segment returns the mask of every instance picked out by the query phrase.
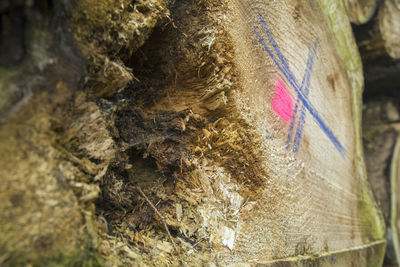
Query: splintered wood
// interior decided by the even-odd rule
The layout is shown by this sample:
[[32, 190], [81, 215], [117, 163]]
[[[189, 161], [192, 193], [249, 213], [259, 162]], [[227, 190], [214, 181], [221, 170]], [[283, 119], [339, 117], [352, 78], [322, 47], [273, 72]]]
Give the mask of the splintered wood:
[[[329, 6], [329, 2], [320, 5], [316, 2], [294, 1], [284, 3], [253, 1], [232, 1], [227, 4], [223, 30], [230, 35], [234, 57], [232, 70], [236, 72], [236, 79], [225, 94], [230, 96], [224, 110], [231, 110], [232, 115], [226, 113], [224, 127], [218, 130], [218, 123], [205, 131], [205, 139], [210, 139], [207, 154], [213, 154], [218, 148], [217, 135], [226, 134], [225, 146], [232, 142], [225, 154], [212, 158], [222, 164], [219, 170], [199, 165], [195, 176], [201, 175], [191, 187], [201, 186], [202, 192], [196, 195], [206, 197], [197, 208], [204, 226], [215, 231], [209, 235], [221, 262], [228, 264], [235, 262], [248, 263], [268, 263], [284, 261], [292, 257], [320, 255], [319, 261], [324, 261], [323, 255], [336, 255], [333, 264], [341, 262], [346, 265], [359, 260], [365, 261], [371, 254], [354, 252], [374, 250], [378, 252], [372, 257], [377, 264], [382, 260], [384, 225], [368, 187], [360, 153], [359, 126], [359, 91], [362, 87], [351, 81], [348, 73], [355, 71], [360, 77], [359, 56], [352, 60], [353, 69], [347, 70], [349, 63], [341, 46], [344, 41], [333, 36], [335, 19], [343, 15], [344, 7], [339, 6], [336, 10]], [[240, 173], [229, 171], [229, 166], [244, 165], [250, 170], [253, 163], [244, 158], [231, 156], [235, 149], [235, 145], [250, 147], [258, 166], [252, 179], [241, 182]], [[234, 121], [240, 122], [240, 143], [235, 143], [236, 129], [231, 126]], [[232, 209], [231, 219], [220, 217], [227, 214], [219, 207], [219, 202]], [[351, 261], [343, 261], [341, 251], [354, 251]], [[251, 191], [252, 183], [257, 183], [257, 191]], [[252, 201], [252, 205], [245, 205], [246, 198]], [[206, 229], [199, 227], [196, 231], [200, 233]], [[250, 139], [242, 137], [250, 134], [254, 137]], [[229, 161], [220, 161], [224, 157], [230, 157]], [[199, 147], [199, 154], [206, 153]], [[330, 10], [325, 13], [321, 6]], [[214, 139], [209, 136], [216, 132]], [[223, 178], [226, 174], [231, 178]]]
[[[206, 10], [186, 5], [184, 14], [193, 14], [192, 18], [177, 17], [177, 27], [184, 32], [178, 41], [179, 55], [171, 81], [165, 86], [168, 95], [158, 101], [152, 111], [169, 110], [178, 111], [188, 107], [199, 118], [204, 118], [205, 123], [195, 123], [185, 120], [182, 135], [194, 134], [188, 140], [192, 151], [186, 151], [176, 165], [176, 203], [173, 214], [165, 215], [170, 223], [187, 238], [207, 241], [211, 250], [209, 256], [223, 265], [243, 264], [247, 265], [287, 263], [305, 265], [312, 262], [329, 266], [350, 266], [361, 263], [377, 266], [382, 262], [385, 245], [385, 226], [367, 183], [362, 153], [360, 124], [362, 79], [362, 67], [343, 4], [332, 1], [300, 1], [273, 2], [236, 0], [217, 4], [205, 2]], [[197, 251], [186, 254], [182, 259], [193, 264], [203, 253]], [[192, 21], [189, 28], [185, 22]]]

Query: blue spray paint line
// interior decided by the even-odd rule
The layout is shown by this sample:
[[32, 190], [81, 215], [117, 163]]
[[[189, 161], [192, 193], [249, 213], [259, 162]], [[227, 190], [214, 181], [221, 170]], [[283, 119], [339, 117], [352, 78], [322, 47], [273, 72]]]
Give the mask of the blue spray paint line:
[[[310, 80], [313, 66], [314, 58], [316, 53], [318, 42], [318, 37], [315, 42], [313, 47], [311, 49], [309, 57], [307, 62], [306, 73], [307, 77], [306, 78], [306, 83], [304, 91], [304, 93], [308, 98], [310, 86]], [[301, 111], [301, 116], [298, 122], [296, 133], [294, 141], [293, 152], [297, 152], [299, 148], [299, 147], [303, 134], [305, 119], [305, 110], [304, 106], [302, 106]]]
[[[300, 101], [298, 97], [297, 99], [294, 110], [292, 115], [291, 122], [289, 127], [289, 131], [286, 144], [286, 150], [289, 150], [290, 148], [290, 143], [292, 136], [295, 120], [295, 119], [299, 105], [299, 103]], [[302, 86], [303, 88], [303, 84], [302, 82]], [[304, 82], [304, 79], [303, 80]]]
[[[262, 26], [264, 30], [267, 35], [269, 41], [274, 49], [274, 50], [283, 66], [281, 67], [288, 76], [294, 76], [290, 71], [288, 62], [286, 60], [280, 50], [277, 43], [276, 42], [272, 35], [272, 33], [267, 24], [264, 18], [260, 13], [258, 17], [261, 22]], [[300, 99], [298, 97], [297, 99], [294, 111], [292, 115], [291, 122], [289, 128], [289, 133], [288, 135], [286, 149], [288, 150], [290, 147], [290, 143], [294, 126], [295, 120], [299, 106]], [[307, 60], [307, 64], [305, 76], [304, 74], [302, 82], [300, 89], [300, 91], [303, 91], [304, 86], [304, 82], [306, 81], [307, 70], [309, 63], [310, 65], [310, 60]], [[306, 98], [308, 94], [309, 93], [305, 93]]]
[[[309, 101], [304, 95], [300, 89], [297, 81], [290, 69], [286, 67], [282, 67], [275, 57], [271, 50], [269, 48], [264, 41], [264, 40], [258, 32], [255, 26], [254, 31], [257, 38], [263, 47], [268, 53], [275, 64], [281, 71], [282, 73], [294, 89], [296, 92], [304, 107], [308, 110], [315, 120], [321, 129], [323, 131], [343, 157], [345, 157], [346, 151], [345, 149], [334, 135], [333, 133], [318, 114], [316, 110]], [[267, 30], [266, 32], [270, 39], [274, 40], [276, 46], [275, 50], [279, 51], [279, 54], [282, 55], [279, 48], [271, 34]], [[282, 63], [288, 66], [286, 61], [283, 56], [279, 59], [285, 63]], [[261, 19], [263, 17], [260, 15]]]
[[[318, 42], [318, 37], [314, 43], [314, 47], [309, 50], [308, 58], [305, 71], [302, 82], [300, 90], [303, 91], [304, 86], [305, 82], [308, 81], [307, 87], [304, 89], [305, 91], [304, 93], [306, 97], [308, 97], [309, 91], [310, 82], [310, 77], [312, 72], [312, 68]], [[294, 111], [293, 112], [292, 116], [288, 135], [287, 140], [287, 144], [286, 148], [288, 151], [290, 147], [290, 143], [292, 136], [293, 131], [296, 115], [297, 117], [297, 111], [300, 103], [300, 99], [298, 98], [297, 98]], [[302, 114], [304, 111], [304, 106], [302, 109]], [[297, 152], [297, 148], [296, 151], [295, 151], [293, 147], [294, 152]]]
[[287, 74], [291, 74], [288, 63], [281, 52], [278, 46], [278, 45], [272, 35], [272, 33], [268, 26], [267, 26], [266, 22], [264, 18], [260, 13], [258, 16], [260, 20], [264, 30], [266, 33], [269, 41], [272, 45], [276, 54], [283, 65], [283, 68]]
[[286, 70], [289, 72], [286, 72], [276, 59], [269, 47], [265, 44], [264, 40], [257, 31], [256, 27], [254, 27], [254, 31], [257, 38], [263, 47], [268, 53], [275, 64], [281, 71], [284, 76], [295, 90], [299, 98], [302, 102], [305, 108], [308, 110], [322, 130], [327, 136], [333, 144], [338, 151], [340, 152], [343, 157], [345, 157], [346, 151], [343, 147], [330, 129], [323, 121], [313, 106], [303, 94], [300, 90], [297, 81], [294, 77], [290, 70]]

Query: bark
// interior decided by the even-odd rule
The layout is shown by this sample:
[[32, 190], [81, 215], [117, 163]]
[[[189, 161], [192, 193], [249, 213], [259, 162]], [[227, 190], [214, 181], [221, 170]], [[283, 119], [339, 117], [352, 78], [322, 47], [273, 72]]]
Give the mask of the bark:
[[[273, 2], [257, 1], [126, 1], [86, 1], [61, 2], [38, 13], [51, 21], [59, 14], [71, 14], [71, 20], [60, 19], [61, 40], [56, 38], [60, 28], [47, 23], [43, 30], [53, 42], [43, 46], [35, 39], [27, 39], [33, 47], [45, 47], [46, 57], [28, 57], [22, 66], [38, 65], [45, 58], [47, 63], [33, 70], [29, 76], [24, 69], [10, 78], [2, 91], [13, 96], [3, 104], [0, 146], [1, 153], [10, 159], [0, 159], [0, 173], [5, 183], [0, 186], [1, 200], [0, 235], [0, 259], [4, 264], [76, 261], [89, 264], [144, 265], [228, 265], [307, 266], [314, 264], [328, 266], [381, 265], [385, 247], [383, 219], [375, 203], [366, 178], [361, 140], [361, 93], [363, 85], [362, 67], [344, 5], [330, 0]], [[39, 75], [30, 96], [9, 92], [23, 92], [27, 81]], [[39, 244], [34, 246], [23, 240], [27, 236]]]

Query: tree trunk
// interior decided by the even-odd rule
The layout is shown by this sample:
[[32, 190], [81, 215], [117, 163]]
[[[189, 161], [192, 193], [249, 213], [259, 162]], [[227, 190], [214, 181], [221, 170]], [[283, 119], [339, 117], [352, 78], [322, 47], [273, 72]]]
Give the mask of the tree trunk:
[[[48, 7], [54, 14], [70, 12], [72, 20], [59, 23], [72, 31], [72, 43], [55, 38], [59, 28], [47, 26], [44, 30], [54, 42], [45, 46], [47, 62], [41, 70], [39, 64], [44, 57], [26, 59], [24, 66], [39, 65], [27, 79], [38, 73], [45, 78], [37, 80], [30, 99], [23, 96], [4, 108], [4, 121], [1, 127], [0, 152], [9, 157], [0, 159], [0, 172], [5, 182], [0, 187], [1, 197], [0, 237], [0, 260], [7, 264], [34, 262], [86, 261], [95, 264], [105, 263], [121, 265], [228, 265], [305, 266], [312, 264], [328, 266], [378, 265], [382, 263], [385, 246], [384, 223], [375, 203], [366, 178], [361, 140], [361, 95], [363, 84], [361, 63], [344, 6], [332, 0], [309, 1], [299, 0], [272, 2], [241, 0], [215, 2], [210, 0], [192, 1], [103, 1], [85, 0], [72, 5], [67, 1]], [[27, 74], [21, 71], [10, 78], [3, 92], [20, 92], [26, 82], [20, 78]], [[38, 39], [28, 39], [32, 45], [33, 55]], [[65, 55], [65, 50], [75, 55], [76, 60]], [[64, 78], [73, 69], [76, 76]], [[37, 243], [31, 247], [25, 236]], [[45, 18], [50, 10], [38, 12]], [[85, 63], [84, 78], [82, 69], [83, 59]]]

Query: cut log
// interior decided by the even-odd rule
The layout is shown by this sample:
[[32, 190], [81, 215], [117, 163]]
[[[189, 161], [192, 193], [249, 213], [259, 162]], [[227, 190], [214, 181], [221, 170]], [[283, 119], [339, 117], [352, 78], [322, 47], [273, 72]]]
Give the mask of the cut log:
[[367, 87], [368, 91], [378, 91], [383, 89], [387, 91], [395, 89], [396, 91], [399, 79], [397, 74], [400, 70], [400, 8], [397, 0], [385, 0], [380, 6], [376, 16], [368, 23], [362, 26], [354, 27], [354, 31], [363, 61], [364, 68]]
[[[225, 251], [226, 259], [238, 262], [271, 262], [286, 261], [285, 258], [308, 254], [333, 254], [337, 251], [363, 246], [383, 246], [383, 225], [368, 189], [360, 150], [359, 127], [360, 83], [353, 77], [362, 75], [358, 58], [348, 59], [346, 54], [350, 51], [357, 55], [343, 8], [328, 1], [313, 2], [295, 1], [285, 4], [256, 1], [233, 1], [226, 16], [233, 21], [225, 27], [232, 37], [241, 89], [235, 90], [232, 100], [238, 107], [238, 117], [242, 117], [260, 137], [260, 150], [255, 153], [262, 156], [267, 167], [265, 176], [261, 175], [260, 180], [266, 182], [257, 186], [257, 209], [247, 213], [240, 225], [232, 226], [227, 225], [235, 242], [230, 244], [235, 254]], [[276, 244], [281, 244], [282, 249], [277, 249]], [[287, 108], [292, 117], [287, 116]], [[307, 126], [303, 125], [306, 116]], [[373, 243], [365, 244], [366, 239]], [[283, 239], [279, 233], [285, 233]], [[351, 230], [356, 225], [357, 231]], [[271, 236], [266, 239], [260, 237]]]
[[[245, 0], [223, 1], [118, 1], [103, 1], [84, 0], [73, 11], [71, 28], [75, 43], [86, 63], [86, 76], [81, 86], [56, 79], [54, 90], [43, 92], [38, 87], [19, 111], [10, 112], [1, 129], [0, 152], [11, 156], [12, 165], [0, 159], [0, 173], [7, 183], [0, 185], [1, 196], [0, 209], [8, 211], [0, 215], [0, 263], [46, 263], [59, 255], [61, 244], [55, 242], [57, 236], [68, 236], [68, 255], [89, 255], [80, 259], [93, 262], [99, 258], [110, 265], [188, 265], [299, 266], [320, 265], [329, 266], [380, 265], [383, 259], [385, 244], [385, 224], [374, 200], [366, 178], [361, 141], [361, 94], [363, 83], [361, 63], [342, 1], [325, 0], [255, 1]], [[30, 183], [26, 192], [35, 210], [29, 211], [29, 205], [17, 201], [9, 188], [16, 190], [26, 179]], [[18, 241], [21, 230], [41, 246], [29, 248], [26, 241], [18, 246], [1, 237], [9, 236]], [[53, 236], [51, 210], [56, 210], [57, 225], [68, 225]], [[45, 226], [47, 230], [44, 236], [38, 229]], [[59, 218], [65, 212], [66, 223]], [[51, 237], [52, 243], [46, 243], [46, 236]], [[36, 231], [29, 231], [29, 221]], [[43, 213], [48, 220], [41, 224]], [[13, 166], [26, 166], [16, 170]]]
[[377, 5], [378, 0], [346, 0], [345, 3], [347, 11], [347, 13], [351, 22], [358, 25], [363, 24], [369, 21], [372, 17], [375, 12]]
[[394, 59], [399, 59], [400, 57], [400, 16], [400, 9], [397, 5], [395, 0], [385, 0], [381, 6], [380, 4], [379, 10], [373, 20], [369, 23], [355, 28], [355, 33], [358, 40], [358, 44], [360, 48], [360, 52], [365, 60], [370, 60], [372, 61], [383, 57], [388, 56]]
[[394, 0], [385, 0], [384, 3], [380, 9], [378, 14], [379, 18], [379, 27], [382, 38], [384, 45], [384, 47], [390, 57], [394, 59], [400, 59], [400, 7], [398, 1]]
[[399, 133], [396, 128], [396, 122], [399, 122], [400, 117], [396, 107], [396, 99], [391, 99], [387, 97], [365, 103], [364, 112], [363, 126], [364, 140], [364, 145], [368, 178], [372, 186], [372, 190], [383, 213], [387, 229], [387, 249], [384, 266], [397, 266], [399, 262], [397, 258], [398, 252], [398, 233], [394, 227], [398, 221], [396, 209], [398, 205], [395, 203], [397, 195], [395, 191], [399, 184], [394, 180], [398, 179], [397, 173], [398, 159], [396, 154], [397, 146], [395, 143]]
[[[360, 135], [361, 92], [363, 84], [361, 64], [344, 7], [328, 1], [315, 2], [299, 1], [286, 2], [230, 1], [223, 5], [206, 3], [203, 8], [189, 4], [177, 5], [170, 12], [179, 33], [177, 43], [171, 42], [171, 32], [159, 32], [141, 49], [146, 58], [139, 56], [136, 61], [142, 69], [155, 59], [149, 55], [166, 51], [178, 59], [172, 68], [165, 64], [168, 54], [157, 62], [164, 62], [162, 73], [168, 77], [162, 91], [167, 92], [155, 104], [149, 103], [154, 114], [138, 115], [134, 102], [127, 105], [121, 112], [122, 116], [117, 126], [127, 128], [122, 138], [126, 143], [133, 144], [135, 152], [155, 159], [163, 169], [179, 169], [175, 176], [177, 185], [173, 191], [177, 198], [174, 207], [162, 210], [167, 221], [188, 243], [207, 242], [213, 249], [207, 252], [207, 259], [215, 259], [221, 265], [241, 264], [245, 265], [318, 264], [345, 266], [362, 263], [373, 266], [381, 264], [385, 247], [384, 224], [372, 196], [365, 174]], [[161, 142], [162, 133], [154, 133], [153, 141], [132, 136], [132, 132], [146, 132], [129, 126], [139, 117], [148, 125], [160, 116], [159, 123], [164, 123], [171, 111], [180, 112], [189, 107], [193, 113], [179, 115], [184, 124], [175, 126], [188, 138], [177, 138], [172, 130], [163, 135], [174, 140], [192, 140], [189, 144]], [[205, 256], [199, 251], [183, 257], [190, 265], [198, 265]], [[146, 72], [136, 75], [141, 82], [145, 80], [149, 89], [160, 84], [157, 80], [146, 80]], [[104, 204], [112, 200], [112, 192], [108, 191], [103, 194]], [[115, 220], [115, 209], [105, 211], [109, 220]], [[173, 151], [165, 158], [160, 157], [160, 151]], [[202, 126], [197, 118], [206, 118], [206, 124]], [[106, 177], [108, 184], [117, 183], [110, 177]], [[192, 133], [196, 124], [201, 128]], [[155, 193], [148, 188], [149, 195]]]

